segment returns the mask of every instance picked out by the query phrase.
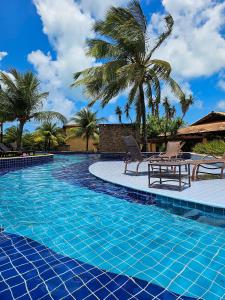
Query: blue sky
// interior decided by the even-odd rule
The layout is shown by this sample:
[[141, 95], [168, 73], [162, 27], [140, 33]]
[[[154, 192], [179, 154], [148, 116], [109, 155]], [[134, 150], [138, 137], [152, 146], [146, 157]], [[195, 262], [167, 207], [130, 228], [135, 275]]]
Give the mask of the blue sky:
[[[93, 36], [92, 27], [94, 20], [103, 18], [106, 10], [112, 5], [127, 5], [127, 0], [33, 0], [1, 0], [0, 18], [1, 22], [0, 47], [0, 69], [6, 71], [13, 67], [21, 71], [33, 70], [39, 77], [43, 91], [50, 91], [50, 96], [43, 109], [58, 110], [69, 117], [86, 105], [88, 100], [82, 93], [81, 89], [72, 90], [68, 87], [72, 81], [72, 73], [95, 64], [94, 60], [85, 56], [85, 39]], [[168, 60], [173, 68], [173, 76], [187, 93], [192, 93], [196, 101], [195, 105], [191, 108], [186, 117], [186, 122], [190, 123], [212, 110], [225, 111], [225, 1], [203, 0], [142, 0], [141, 3], [149, 21], [149, 31], [154, 40], [157, 31], [161, 32], [163, 25], [163, 17], [169, 13], [173, 16], [175, 23], [173, 34], [157, 53], [156, 57]], [[117, 122], [114, 112], [116, 104], [122, 105], [126, 102], [127, 90], [120, 96], [113, 100], [99, 115], [107, 117], [110, 122]], [[163, 95], [168, 95], [171, 101], [179, 108], [177, 101], [167, 87], [163, 87]], [[27, 128], [33, 128], [37, 124], [29, 124]], [[99, 109], [97, 104], [94, 109]]]

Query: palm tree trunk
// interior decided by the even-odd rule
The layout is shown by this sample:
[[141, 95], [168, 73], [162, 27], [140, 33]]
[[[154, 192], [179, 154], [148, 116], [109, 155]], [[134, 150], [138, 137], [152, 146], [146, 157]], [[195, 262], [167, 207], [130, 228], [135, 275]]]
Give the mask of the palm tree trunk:
[[22, 146], [22, 138], [23, 130], [25, 123], [25, 121], [24, 120], [20, 120], [19, 123], [17, 137], [17, 146], [18, 150], [21, 150]]
[[88, 152], [89, 148], [89, 137], [90, 136], [86, 135], [86, 152]]
[[167, 144], [167, 138], [168, 124], [168, 115], [166, 118], [166, 123], [164, 135], [164, 138], [165, 148]]
[[46, 153], [47, 149], [47, 137], [45, 137], [44, 142], [44, 150]]
[[186, 112], [183, 112], [182, 117], [181, 116], [182, 121], [183, 121], [186, 114]]
[[152, 115], [155, 116], [155, 105], [156, 104], [152, 103], [152, 108], [151, 106], [152, 110]]
[[158, 119], [159, 115], [159, 105], [158, 101], [155, 105], [155, 115]]
[[3, 122], [0, 122], [0, 142], [3, 143]]
[[48, 142], [48, 151], [50, 151], [51, 141], [49, 137]]
[[145, 103], [144, 94], [143, 85], [141, 84], [139, 85], [140, 101], [141, 109], [142, 125], [142, 142], [143, 144], [142, 151], [146, 151], [147, 149], [147, 138], [146, 121], [146, 114]]

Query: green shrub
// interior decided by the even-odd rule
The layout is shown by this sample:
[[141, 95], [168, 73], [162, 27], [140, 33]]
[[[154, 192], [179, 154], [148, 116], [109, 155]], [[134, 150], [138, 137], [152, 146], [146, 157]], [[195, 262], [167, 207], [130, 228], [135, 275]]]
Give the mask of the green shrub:
[[214, 141], [209, 142], [205, 143], [202, 143], [196, 144], [194, 148], [193, 147], [193, 152], [204, 154], [217, 155], [223, 155], [225, 151], [225, 143], [224, 141], [216, 140]]

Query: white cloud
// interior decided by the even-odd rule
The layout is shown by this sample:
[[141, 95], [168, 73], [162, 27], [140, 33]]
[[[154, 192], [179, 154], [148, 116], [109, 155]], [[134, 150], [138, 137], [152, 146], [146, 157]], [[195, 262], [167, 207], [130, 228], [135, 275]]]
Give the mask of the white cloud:
[[7, 57], [8, 53], [4, 51], [0, 51], [0, 62], [6, 55]]
[[70, 88], [70, 84], [72, 83], [72, 74], [77, 71], [81, 70], [88, 67], [93, 63], [93, 59], [85, 57], [85, 39], [93, 36], [91, 29], [93, 24], [93, 19], [89, 16], [82, 13], [78, 4], [71, 0], [62, 0], [58, 1], [50, 0], [34, 0], [34, 3], [41, 18], [43, 25], [43, 29], [56, 53], [56, 58], [54, 59], [50, 53], [45, 54], [40, 50], [33, 51], [28, 56], [28, 61], [33, 64], [35, 69], [42, 84], [42, 88], [50, 92], [49, 99], [47, 105], [47, 109], [54, 109], [69, 116], [76, 110], [74, 102], [74, 98], [80, 100], [81, 96], [80, 90], [75, 90]]
[[217, 104], [216, 108], [223, 111], [224, 109], [225, 111], [225, 100], [220, 100]]
[[34, 3], [43, 23], [43, 31], [48, 37], [50, 43], [56, 53], [56, 57], [48, 53], [44, 53], [40, 50], [32, 51], [28, 56], [29, 62], [33, 64], [35, 69], [42, 84], [42, 88], [51, 93], [47, 105], [47, 109], [54, 109], [70, 116], [76, 109], [74, 100], [79, 101], [87, 101], [82, 94], [81, 89], [71, 89], [70, 85], [73, 81], [73, 73], [89, 67], [95, 63], [94, 59], [86, 56], [86, 39], [94, 37], [92, 29], [94, 22], [94, 17], [103, 17], [106, 11], [111, 5], [122, 4], [128, 0], [99, 0], [95, 1], [83, 0], [79, 1], [71, 0], [33, 0]]
[[193, 106], [194, 107], [198, 109], [202, 109], [204, 106], [204, 102], [201, 100], [195, 100]]
[[110, 115], [107, 119], [109, 123], [119, 123], [118, 118], [116, 115], [117, 114], [114, 114]]
[[80, 3], [82, 9], [86, 12], [92, 15], [96, 18], [102, 18], [105, 14], [108, 8], [112, 6], [120, 6], [125, 4], [129, 1], [127, 0], [93, 0], [81, 0]]
[[[102, 18], [108, 8], [112, 5], [125, 5], [129, 0], [82, 0], [78, 1], [72, 0], [33, 0], [43, 24], [43, 31], [48, 37], [50, 43], [56, 53], [44, 53], [40, 50], [33, 51], [28, 55], [28, 59], [34, 66], [42, 83], [43, 90], [51, 91], [47, 105], [48, 109], [56, 109], [70, 116], [76, 109], [74, 101], [86, 101], [81, 93], [81, 89], [71, 89], [69, 87], [72, 82], [72, 73], [91, 66], [95, 63], [93, 59], [86, 57], [86, 39], [93, 37], [92, 26], [96, 18]], [[221, 33], [221, 29], [225, 24], [224, 12], [225, 8], [225, 2], [216, 2], [213, 0], [163, 0], [162, 3], [165, 9], [166, 13], [170, 13], [173, 17], [175, 22], [174, 30], [171, 36], [156, 53], [155, 56], [170, 61], [173, 68], [173, 76], [179, 79], [178, 81], [186, 93], [190, 94], [191, 90], [188, 81], [191, 78], [202, 76], [208, 76], [219, 71], [225, 67], [225, 41]], [[162, 31], [164, 24], [162, 21], [163, 14], [153, 14], [151, 21], [150, 32], [157, 30]], [[163, 87], [162, 95], [171, 97], [172, 101], [176, 101], [167, 87]], [[222, 78], [218, 84], [222, 89], [223, 83]], [[202, 105], [199, 101], [198, 106]]]
[[218, 83], [218, 87], [219, 87], [223, 90], [225, 91], [225, 80], [221, 79], [220, 79]]
[[[161, 93], [161, 97], [162, 99], [166, 97], [170, 100], [171, 103], [178, 103], [179, 101], [179, 99], [175, 97], [175, 96], [172, 92], [170, 87], [168, 85], [164, 84], [163, 83]], [[179, 85], [184, 93], [188, 96], [192, 94], [193, 94], [191, 90], [190, 84], [186, 81], [180, 78], [175, 78], [175, 79], [179, 84]]]
[[[187, 79], [202, 76], [209, 76], [225, 67], [225, 41], [221, 33], [221, 30], [225, 24], [225, 2], [216, 2], [212, 0], [163, 0], [162, 3], [165, 9], [166, 13], [170, 13], [173, 17], [175, 22], [173, 32], [171, 36], [161, 47], [157, 52], [156, 56], [171, 62], [175, 74]], [[159, 14], [154, 14], [152, 17], [152, 25], [149, 27], [151, 32], [155, 30], [162, 31], [162, 21], [163, 15]]]
[[131, 89], [131, 87], [127, 87], [126, 89], [121, 92], [115, 97], [110, 100], [109, 104], [114, 104], [118, 102], [119, 99], [120, 101], [121, 97], [123, 97], [127, 99], [130, 91]]

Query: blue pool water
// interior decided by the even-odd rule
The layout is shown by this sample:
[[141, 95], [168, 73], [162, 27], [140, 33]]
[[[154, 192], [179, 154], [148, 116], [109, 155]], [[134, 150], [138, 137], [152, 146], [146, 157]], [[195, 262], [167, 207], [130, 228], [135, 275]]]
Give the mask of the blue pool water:
[[[95, 187], [97, 179], [90, 180], [90, 175], [87, 171], [87, 167], [92, 158], [80, 155], [82, 156], [56, 156], [54, 163], [48, 164], [2, 173], [0, 177], [0, 224], [7, 233], [29, 238], [49, 248], [59, 254], [119, 275], [125, 275], [146, 281], [150, 284], [154, 284], [181, 296], [205, 299], [224, 299], [225, 293], [225, 232], [224, 228], [207, 225], [172, 214], [166, 210], [154, 205], [144, 205], [130, 201], [117, 192], [119, 188], [111, 185], [97, 184], [103, 187], [102, 191]], [[104, 188], [111, 188], [110, 193], [105, 193]], [[157, 295], [155, 299], [162, 299]], [[132, 299], [145, 299], [137, 297]]]

